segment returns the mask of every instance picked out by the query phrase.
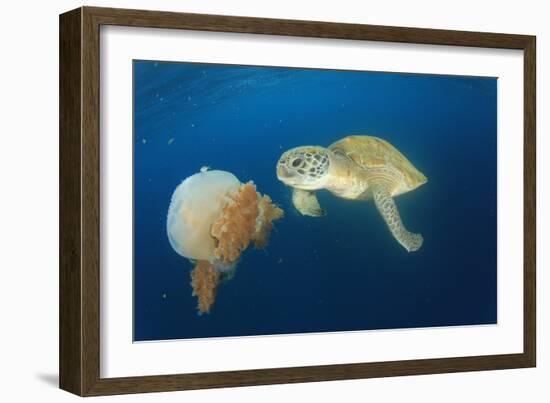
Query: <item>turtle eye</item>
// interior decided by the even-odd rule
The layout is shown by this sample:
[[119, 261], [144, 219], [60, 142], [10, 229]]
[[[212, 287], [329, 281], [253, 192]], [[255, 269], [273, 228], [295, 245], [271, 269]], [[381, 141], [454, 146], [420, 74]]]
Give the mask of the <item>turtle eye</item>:
[[298, 158], [294, 159], [292, 163], [292, 167], [296, 167], [295, 168], [300, 166], [301, 165], [303, 160], [301, 158]]

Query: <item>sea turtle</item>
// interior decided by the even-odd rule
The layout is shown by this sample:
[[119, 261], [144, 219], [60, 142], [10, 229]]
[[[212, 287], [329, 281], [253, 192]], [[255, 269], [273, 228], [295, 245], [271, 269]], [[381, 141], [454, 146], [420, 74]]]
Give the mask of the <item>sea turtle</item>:
[[404, 155], [388, 142], [377, 137], [353, 135], [340, 139], [327, 148], [319, 146], [303, 146], [291, 149], [283, 153], [277, 164], [277, 178], [293, 189], [292, 200], [295, 207], [301, 214], [316, 217], [326, 215], [318, 202], [315, 191], [325, 189], [344, 199], [361, 200], [373, 199], [377, 208], [395, 239], [409, 252], [418, 250], [424, 241], [422, 235], [409, 232], [403, 225], [393, 197], [412, 190], [427, 182], [427, 178], [410, 163]]

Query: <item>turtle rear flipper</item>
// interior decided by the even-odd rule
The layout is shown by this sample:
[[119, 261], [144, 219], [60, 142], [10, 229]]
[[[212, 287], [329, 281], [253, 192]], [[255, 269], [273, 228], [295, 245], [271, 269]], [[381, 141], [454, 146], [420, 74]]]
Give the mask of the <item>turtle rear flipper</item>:
[[376, 207], [384, 219], [390, 231], [394, 237], [409, 253], [417, 250], [422, 246], [423, 240], [422, 235], [409, 232], [405, 227], [401, 219], [396, 205], [386, 186], [379, 184], [372, 185], [373, 196]]
[[321, 208], [317, 199], [315, 192], [294, 188], [292, 195], [292, 200], [293, 204], [298, 211], [303, 215], [318, 217], [325, 216], [326, 214], [325, 210]]

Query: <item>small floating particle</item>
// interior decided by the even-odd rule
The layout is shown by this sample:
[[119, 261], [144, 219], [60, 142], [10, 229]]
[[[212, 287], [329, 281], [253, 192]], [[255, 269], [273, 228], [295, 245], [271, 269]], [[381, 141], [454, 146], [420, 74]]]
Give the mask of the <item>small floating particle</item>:
[[170, 138], [167, 143], [169, 145], [170, 145], [174, 142], [174, 138]]
[[279, 264], [283, 263], [283, 259], [281, 258], [279, 258], [277, 262]]
[[147, 141], [144, 137], [142, 140], [143, 145], [144, 143], [145, 145]]
[[165, 292], [162, 296], [163, 299], [166, 299], [167, 295]]
[[203, 166], [200, 168], [200, 172], [206, 172], [211, 168], [208, 166]]
[[194, 123], [191, 123], [191, 125], [190, 125], [193, 129], [195, 127]]

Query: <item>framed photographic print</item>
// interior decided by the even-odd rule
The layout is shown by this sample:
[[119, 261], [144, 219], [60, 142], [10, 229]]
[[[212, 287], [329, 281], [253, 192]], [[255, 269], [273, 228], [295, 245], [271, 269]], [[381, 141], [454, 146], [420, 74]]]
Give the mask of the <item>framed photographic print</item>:
[[530, 367], [535, 366], [535, 36], [83, 7], [60, 15], [60, 388], [83, 396]]

